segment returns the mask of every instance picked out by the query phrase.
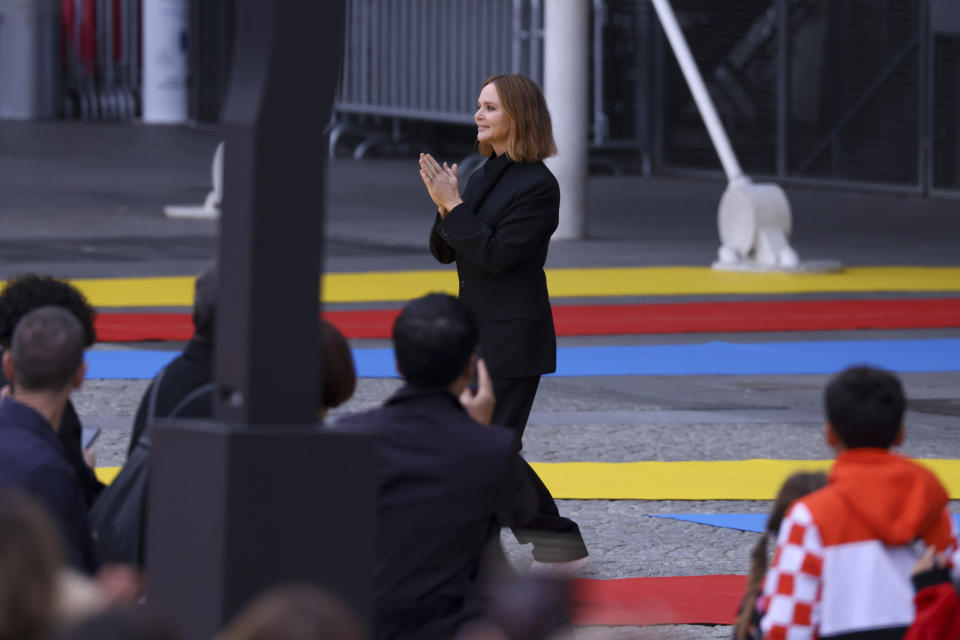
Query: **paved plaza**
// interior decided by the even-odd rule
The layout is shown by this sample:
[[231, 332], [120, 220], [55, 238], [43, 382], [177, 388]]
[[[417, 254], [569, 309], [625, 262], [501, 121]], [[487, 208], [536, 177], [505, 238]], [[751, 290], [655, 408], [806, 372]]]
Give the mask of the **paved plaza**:
[[[201, 203], [209, 187], [209, 162], [220, 136], [212, 129], [43, 123], [0, 123], [0, 278], [31, 270], [67, 277], [190, 275], [216, 253], [216, 223], [165, 220], [163, 204]], [[524, 440], [524, 456], [536, 462], [596, 461], [600, 462], [830, 458], [822, 437], [821, 391], [828, 376], [818, 375], [577, 376], [544, 378]], [[709, 265], [717, 252], [716, 206], [724, 185], [720, 180], [671, 177], [606, 176], [590, 178], [587, 240], [553, 243], [548, 267]], [[763, 501], [561, 500], [559, 509], [579, 522], [593, 559], [581, 575], [605, 579], [632, 577], [746, 573], [756, 534], [654, 517], [666, 513], [763, 513], [770, 505]], [[847, 265], [960, 265], [960, 203], [951, 200], [787, 186], [794, 213], [794, 246], [804, 259], [836, 259]], [[325, 269], [343, 272], [436, 269], [425, 247], [433, 212], [412, 160], [332, 161], [330, 171]], [[924, 458], [960, 458], [960, 362], [954, 372], [903, 374], [911, 404], [904, 453]], [[99, 466], [122, 465], [130, 423], [147, 380], [93, 380], [73, 396], [83, 423], [104, 429], [96, 445]], [[715, 341], [747, 342], [848, 340], [959, 337], [960, 329], [711, 334], [672, 334], [562, 338], [560, 346], [694, 344]], [[730, 635], [726, 626], [581, 628], [577, 638], [721, 638]], [[398, 386], [396, 378], [363, 378], [353, 399], [333, 416], [378, 405]], [[514, 562], [523, 568], [531, 557], [507, 534], [502, 538]], [[176, 342], [96, 346], [100, 349], [178, 349]], [[592, 303], [676, 302], [675, 295], [651, 298], [589, 299]], [[750, 299], [832, 298], [835, 294], [760, 295]], [[744, 296], [695, 296], [683, 300], [741, 300]], [[355, 341], [355, 347], [386, 347], [384, 340]], [[372, 303], [352, 303], [337, 308], [367, 308]], [[882, 297], [925, 295], [892, 291]]]

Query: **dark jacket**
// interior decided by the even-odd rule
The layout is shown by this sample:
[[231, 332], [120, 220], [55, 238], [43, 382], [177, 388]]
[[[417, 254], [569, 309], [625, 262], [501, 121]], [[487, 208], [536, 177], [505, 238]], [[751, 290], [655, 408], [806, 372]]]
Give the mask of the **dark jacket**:
[[404, 387], [391, 397], [382, 408], [344, 418], [337, 423], [337, 428], [375, 434], [378, 439], [378, 544], [375, 581], [376, 609], [375, 639], [409, 638], [419, 640], [448, 639], [463, 622], [482, 615], [484, 600], [481, 594], [481, 560], [490, 545], [499, 545], [499, 526], [525, 523], [536, 511], [536, 499], [520, 470], [519, 441], [512, 432], [502, 427], [481, 425], [469, 417], [456, 398], [446, 389], [418, 389]]
[[97, 567], [93, 541], [80, 481], [52, 427], [37, 411], [8, 397], [0, 403], [0, 487], [24, 491], [40, 502], [54, 519], [66, 545], [66, 551], [73, 566], [91, 575]]
[[[64, 446], [64, 453], [79, 478], [86, 508], [90, 508], [105, 486], [97, 477], [94, 471], [87, 466], [82, 454], [82, 425], [73, 404], [68, 400], [61, 420], [61, 424], [57, 436]], [[0, 367], [0, 387], [7, 385], [9, 382]]]
[[530, 377], [556, 371], [556, 338], [544, 270], [550, 238], [558, 226], [560, 193], [556, 179], [543, 163], [514, 163], [505, 154], [490, 159], [470, 177], [463, 195], [463, 203], [452, 209], [444, 220], [437, 216], [430, 238], [431, 252], [439, 262], [446, 264], [456, 260], [460, 283], [459, 297], [474, 313], [479, 326], [482, 355], [493, 377]]
[[[186, 345], [182, 353], [167, 366], [155, 399], [155, 418], [168, 417], [173, 409], [179, 405], [181, 401], [197, 389], [212, 382], [213, 376], [213, 344], [192, 338]], [[128, 455], [132, 452], [147, 425], [147, 406], [153, 387], [156, 383], [156, 377], [144, 392], [134, 420], [128, 451]], [[181, 407], [178, 413], [178, 417], [201, 418], [209, 418], [212, 414], [212, 395], [208, 395], [199, 398], [188, 407]]]

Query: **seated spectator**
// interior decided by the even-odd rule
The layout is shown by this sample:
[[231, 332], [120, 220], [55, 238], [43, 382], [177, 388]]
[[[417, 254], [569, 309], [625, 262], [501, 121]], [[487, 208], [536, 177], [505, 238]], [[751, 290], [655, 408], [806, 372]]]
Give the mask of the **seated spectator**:
[[848, 637], [867, 638], [901, 638], [915, 618], [910, 575], [915, 556], [911, 546], [918, 539], [940, 551], [957, 548], [945, 489], [929, 470], [888, 450], [903, 441], [905, 400], [900, 381], [890, 373], [869, 367], [852, 367], [835, 376], [825, 388], [826, 442], [838, 453], [826, 487], [794, 502], [782, 523], [773, 565], [764, 582], [764, 595], [769, 603], [761, 624], [766, 639], [788, 639]]
[[62, 636], [64, 640], [180, 640], [181, 636], [171, 621], [150, 608], [140, 605], [134, 605], [108, 610], [90, 617], [71, 628]]
[[0, 486], [22, 490], [37, 499], [54, 518], [65, 541], [70, 561], [79, 570], [92, 574], [98, 566], [86, 511], [83, 485], [57, 437], [57, 433], [70, 393], [81, 384], [85, 374], [83, 327], [73, 314], [60, 307], [44, 306], [31, 311], [22, 318], [15, 328], [10, 349], [4, 351], [2, 363], [5, 374], [14, 386], [9, 396], [0, 403]]
[[367, 637], [358, 621], [338, 598], [318, 588], [307, 585], [288, 585], [275, 587], [256, 597], [240, 612], [219, 636], [217, 640], [363, 640]]
[[139, 577], [125, 567], [105, 567], [93, 580], [64, 565], [63, 545], [55, 524], [40, 504], [30, 496], [22, 492], [0, 489], [0, 640], [50, 639], [52, 631], [67, 628], [93, 615], [98, 615], [109, 607], [132, 602], [140, 593]]
[[[196, 277], [193, 312], [194, 335], [187, 343], [181, 354], [167, 365], [161, 375], [156, 376], [145, 391], [135, 416], [128, 448], [128, 456], [132, 452], [151, 419], [168, 417], [174, 414], [178, 417], [209, 418], [212, 413], [213, 351], [218, 273], [216, 263], [211, 263]], [[149, 415], [152, 405], [153, 415]]]
[[[97, 340], [94, 325], [95, 312], [81, 292], [68, 283], [46, 276], [34, 274], [25, 274], [8, 281], [0, 295], [0, 349], [5, 350], [9, 349], [15, 326], [24, 315], [41, 306], [52, 305], [61, 307], [72, 313], [82, 325], [85, 346], [89, 347]], [[82, 448], [82, 426], [73, 404], [68, 400], [57, 434], [64, 447], [67, 458], [80, 479], [86, 507], [90, 508], [104, 486], [94, 474], [92, 450], [85, 452]], [[0, 387], [9, 383], [0, 370]]]
[[[120, 473], [99, 499], [89, 514], [97, 539], [99, 554], [104, 561], [146, 567], [147, 489], [152, 454], [151, 419], [144, 422], [146, 426]], [[328, 410], [346, 402], [354, 392], [356, 385], [356, 372], [350, 348], [344, 336], [330, 323], [321, 319], [318, 326], [319, 353], [321, 372], [321, 386], [318, 390], [317, 418], [321, 420]], [[208, 380], [181, 399], [179, 407], [175, 406], [167, 410], [163, 418], [210, 418], [212, 411], [213, 382]], [[204, 366], [185, 357], [190, 351], [189, 345], [179, 366], [175, 367], [176, 360], [155, 379], [153, 389], [148, 391], [143, 404], [152, 405], [155, 401], [152, 397], [168, 378], [186, 370], [191, 383], [178, 388], [181, 392], [201, 380], [200, 373]], [[212, 296], [198, 296], [198, 300], [207, 298], [212, 306]], [[209, 355], [210, 344], [202, 347]], [[175, 391], [178, 385], [171, 385], [171, 391]], [[198, 286], [198, 292], [206, 287]], [[207, 326], [201, 322], [196, 326]]]
[[777, 535], [786, 512], [794, 501], [827, 485], [827, 474], [820, 472], [798, 472], [793, 474], [784, 481], [773, 503], [765, 528], [751, 554], [751, 565], [746, 593], [741, 604], [733, 634], [733, 640], [760, 640], [761, 636], [759, 623], [766, 609], [765, 599], [761, 597], [761, 587], [767, 572], [768, 562], [768, 537]]
[[43, 509], [33, 500], [24, 494], [4, 489], [0, 491], [0, 640], [46, 640], [55, 626], [55, 600], [58, 578], [63, 563], [63, 551], [58, 532]]
[[[489, 425], [494, 406], [492, 384], [483, 362], [476, 357], [478, 330], [472, 314], [456, 297], [434, 293], [406, 304], [394, 325], [393, 335], [396, 364], [406, 384], [378, 409], [339, 420], [338, 428], [377, 435], [379, 457], [378, 542], [375, 583], [375, 638], [428, 640], [453, 637], [461, 625], [486, 613], [481, 584], [481, 559], [488, 548], [499, 551], [499, 527], [522, 524], [536, 513], [536, 495], [523, 469], [518, 437], [509, 429]], [[475, 393], [468, 387], [476, 372], [479, 387]]]

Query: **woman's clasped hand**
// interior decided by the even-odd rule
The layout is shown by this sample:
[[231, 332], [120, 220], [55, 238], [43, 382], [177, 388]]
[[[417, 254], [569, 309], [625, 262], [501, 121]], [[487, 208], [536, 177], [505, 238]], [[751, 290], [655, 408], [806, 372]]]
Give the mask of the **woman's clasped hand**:
[[458, 183], [458, 165], [454, 164], [451, 166], [444, 162], [442, 166], [431, 154], [421, 153], [419, 157], [420, 176], [424, 183], [432, 200], [437, 206], [441, 217], [445, 217], [451, 210], [462, 202], [459, 194]]

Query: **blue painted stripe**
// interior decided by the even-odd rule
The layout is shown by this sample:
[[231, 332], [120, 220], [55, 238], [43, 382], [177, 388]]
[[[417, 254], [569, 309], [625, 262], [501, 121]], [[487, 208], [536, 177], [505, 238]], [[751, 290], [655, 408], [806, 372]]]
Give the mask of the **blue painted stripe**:
[[[763, 532], [768, 515], [764, 513], [725, 513], [703, 514], [691, 514], [648, 514], [654, 517], [673, 519], [688, 522], [738, 530], [758, 533]], [[960, 528], [960, 515], [954, 513], [953, 517], [956, 525]]]
[[[832, 374], [852, 364], [870, 364], [898, 372], [960, 371], [960, 338], [943, 339], [735, 343], [725, 342], [673, 345], [562, 347], [557, 350], [558, 376], [664, 375]], [[90, 379], [116, 378], [150, 378], [177, 354], [172, 352], [135, 350], [92, 351], [87, 354]], [[396, 372], [392, 349], [354, 349], [359, 377], [396, 377]]]

